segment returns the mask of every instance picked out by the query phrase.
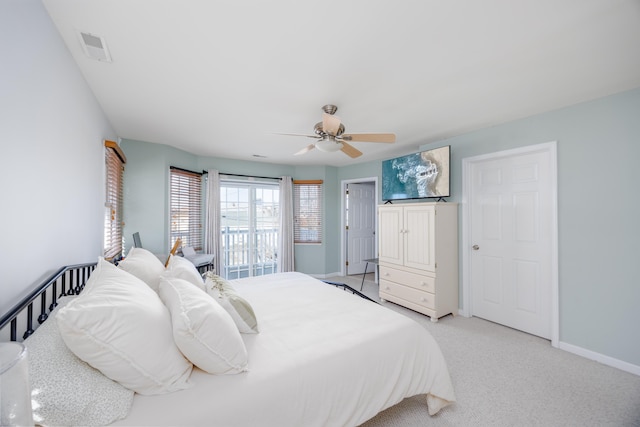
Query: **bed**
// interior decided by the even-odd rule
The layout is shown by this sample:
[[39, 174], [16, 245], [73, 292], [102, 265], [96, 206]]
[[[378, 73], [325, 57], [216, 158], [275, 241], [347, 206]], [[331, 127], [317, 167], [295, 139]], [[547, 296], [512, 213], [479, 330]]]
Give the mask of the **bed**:
[[[229, 282], [239, 299], [249, 303], [259, 325], [258, 333], [240, 333], [241, 342], [246, 352], [246, 364], [233, 371], [211, 374], [195, 365], [184, 377], [184, 383], [167, 392], [135, 393], [125, 387], [128, 394], [112, 404], [103, 403], [96, 424], [151, 426], [172, 425], [191, 426], [204, 425], [227, 426], [357, 426], [409, 396], [424, 395], [425, 409], [432, 415], [456, 400], [445, 361], [438, 345], [430, 334], [416, 322], [380, 305], [301, 273], [280, 273], [271, 275], [234, 280]], [[40, 333], [34, 327], [49, 317], [61, 295], [79, 294], [86, 283], [88, 296], [99, 296], [90, 283], [96, 264], [89, 264], [62, 269], [47, 283], [36, 289], [1, 319], [0, 327], [8, 325], [11, 340], [21, 340], [20, 330], [25, 330], [27, 344]], [[95, 370], [90, 364], [80, 361], [94, 375], [109, 377], [108, 369]], [[54, 314], [60, 329], [64, 332], [63, 311], [58, 308]], [[69, 353], [64, 359], [83, 353], [67, 342]], [[83, 386], [74, 378], [73, 393], [80, 394]], [[72, 311], [83, 294], [63, 308]], [[75, 404], [94, 408], [97, 402]], [[146, 326], [144, 322], [135, 322], [137, 330]], [[41, 357], [43, 350], [35, 348], [33, 353]], [[122, 388], [118, 381], [106, 378], [116, 386]], [[65, 391], [67, 401], [75, 399]], [[170, 359], [164, 352], [159, 359]], [[51, 343], [40, 347], [52, 348]], [[47, 402], [49, 408], [57, 403]], [[53, 355], [56, 361], [63, 356]], [[172, 310], [171, 317], [178, 317]]]

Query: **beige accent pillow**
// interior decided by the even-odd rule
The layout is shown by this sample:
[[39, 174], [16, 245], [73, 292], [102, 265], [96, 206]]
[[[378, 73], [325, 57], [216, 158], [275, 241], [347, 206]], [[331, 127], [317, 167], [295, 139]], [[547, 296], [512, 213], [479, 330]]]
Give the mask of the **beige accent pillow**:
[[166, 277], [161, 277], [159, 288], [160, 298], [170, 310], [173, 328], [173, 337], [180, 350], [190, 361], [201, 369], [212, 374], [233, 374], [247, 371], [248, 356], [244, 343], [232, 319], [226, 311], [203, 291], [183, 279]]
[[228, 312], [241, 333], [259, 333], [257, 318], [253, 309], [249, 302], [237, 294], [232, 285], [225, 279], [208, 271], [205, 275], [205, 291], [212, 297]]
[[187, 259], [174, 255], [170, 255], [168, 264], [163, 276], [183, 279], [193, 284], [202, 290], [204, 290], [204, 280], [193, 263]]
[[118, 267], [132, 274], [143, 281], [156, 292], [158, 292], [158, 284], [160, 276], [165, 270], [163, 263], [152, 253], [146, 249], [140, 248], [132, 247], [127, 255], [123, 260], [119, 262]]
[[55, 318], [62, 337], [68, 348], [77, 356], [113, 380], [134, 391], [147, 395], [168, 393], [189, 387], [188, 380], [193, 366], [180, 352], [173, 340], [170, 314], [156, 293], [138, 278], [101, 259], [92, 273], [83, 292], [59, 311]]

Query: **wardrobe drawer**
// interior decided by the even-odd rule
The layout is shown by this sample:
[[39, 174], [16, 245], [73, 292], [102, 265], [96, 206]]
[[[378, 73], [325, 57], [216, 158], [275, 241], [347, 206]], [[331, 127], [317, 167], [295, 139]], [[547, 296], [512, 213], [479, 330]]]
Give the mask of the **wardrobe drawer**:
[[383, 266], [379, 266], [379, 278], [411, 287], [417, 289], [433, 293], [435, 292], [435, 278], [433, 277], [427, 276]]
[[380, 292], [383, 293], [394, 295], [405, 300], [424, 307], [435, 310], [435, 295], [431, 293], [426, 292], [410, 287], [402, 285], [382, 279], [380, 281]]

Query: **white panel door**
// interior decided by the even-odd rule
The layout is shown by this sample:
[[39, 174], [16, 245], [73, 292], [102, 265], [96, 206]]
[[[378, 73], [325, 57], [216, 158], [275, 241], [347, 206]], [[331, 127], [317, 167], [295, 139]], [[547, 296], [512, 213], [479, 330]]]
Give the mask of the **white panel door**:
[[363, 274], [366, 264], [363, 260], [375, 258], [375, 212], [376, 204], [375, 185], [371, 184], [351, 183], [347, 185], [348, 196], [347, 217], [347, 224], [348, 228], [347, 233], [347, 275], [359, 274]]
[[473, 315], [545, 338], [551, 338], [552, 243], [553, 199], [554, 194], [550, 179], [552, 162], [548, 151], [515, 154], [507, 157], [495, 158], [473, 163], [471, 169], [470, 219], [471, 223], [471, 272], [470, 276], [471, 308]]

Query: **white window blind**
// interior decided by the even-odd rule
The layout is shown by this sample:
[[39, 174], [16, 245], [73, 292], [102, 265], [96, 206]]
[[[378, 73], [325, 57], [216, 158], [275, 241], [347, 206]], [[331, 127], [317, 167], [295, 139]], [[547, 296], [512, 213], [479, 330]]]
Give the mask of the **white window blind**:
[[123, 222], [123, 187], [124, 165], [126, 162], [126, 158], [116, 142], [105, 140], [106, 188], [104, 228], [104, 243], [103, 254], [104, 258], [110, 260], [121, 255], [123, 250], [123, 240], [122, 236]]
[[294, 180], [294, 243], [311, 243], [318, 244], [322, 243], [323, 225], [322, 211], [323, 195], [323, 180]]
[[170, 171], [170, 213], [171, 217], [170, 242], [172, 247], [178, 238], [182, 238], [182, 245], [192, 247], [196, 250], [202, 250], [203, 245], [202, 214], [202, 195], [201, 188], [202, 176], [200, 173], [188, 171], [171, 166]]

